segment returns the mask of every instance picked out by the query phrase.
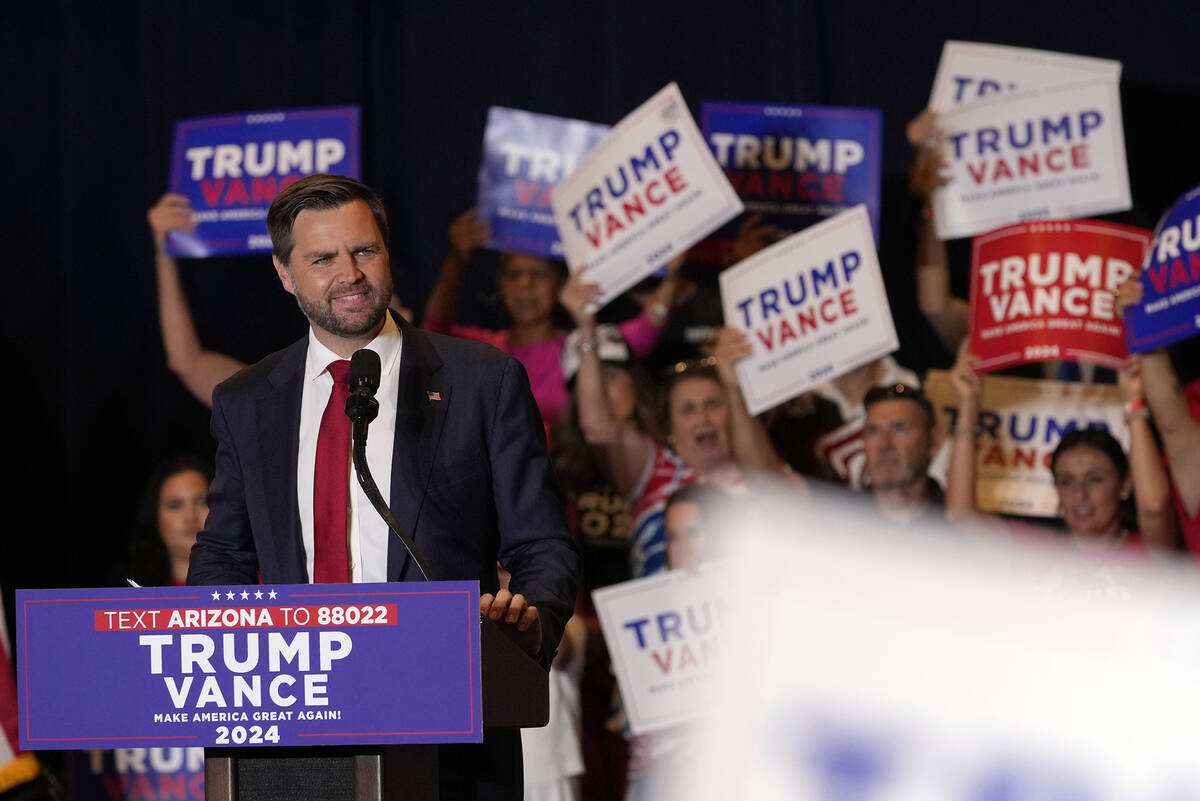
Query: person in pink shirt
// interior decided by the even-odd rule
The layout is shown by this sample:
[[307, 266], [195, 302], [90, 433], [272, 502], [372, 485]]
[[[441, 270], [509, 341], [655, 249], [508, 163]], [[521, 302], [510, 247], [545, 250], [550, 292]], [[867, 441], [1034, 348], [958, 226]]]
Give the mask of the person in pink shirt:
[[[464, 281], [464, 273], [472, 253], [489, 238], [488, 225], [472, 208], [454, 221], [449, 230], [451, 248], [426, 308], [422, 326], [428, 330], [488, 343], [519, 360], [525, 367], [543, 420], [549, 428], [570, 402], [562, 371], [562, 350], [569, 332], [556, 322], [554, 313], [560, 292], [569, 280], [564, 264], [528, 254], [505, 252], [501, 257], [498, 283], [500, 294], [511, 319], [511, 326], [498, 331], [482, 328], [457, 325], [455, 319]], [[618, 326], [635, 357], [644, 357], [654, 346], [671, 307], [676, 303], [683, 281], [679, 271], [683, 261], [682, 255], [667, 266], [667, 275], [647, 302], [641, 315]]]

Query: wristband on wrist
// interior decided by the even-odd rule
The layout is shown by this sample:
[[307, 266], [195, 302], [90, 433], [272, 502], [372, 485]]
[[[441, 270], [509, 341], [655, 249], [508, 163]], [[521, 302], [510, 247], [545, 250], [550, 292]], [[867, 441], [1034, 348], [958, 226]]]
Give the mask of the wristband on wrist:
[[1135, 419], [1149, 419], [1151, 415], [1149, 409], [1142, 398], [1136, 398], [1126, 402], [1124, 410], [1124, 418], [1128, 423]]
[[596, 337], [594, 336], [590, 339], [581, 341], [577, 344], [576, 349], [577, 353], [582, 356], [593, 353], [597, 350], [598, 344]]
[[978, 424], [968, 427], [961, 427], [959, 424], [959, 418], [956, 418], [954, 422], [950, 427], [950, 433], [951, 437], [956, 437], [961, 434], [969, 434], [973, 437], [979, 436], [982, 432], [982, 427]]

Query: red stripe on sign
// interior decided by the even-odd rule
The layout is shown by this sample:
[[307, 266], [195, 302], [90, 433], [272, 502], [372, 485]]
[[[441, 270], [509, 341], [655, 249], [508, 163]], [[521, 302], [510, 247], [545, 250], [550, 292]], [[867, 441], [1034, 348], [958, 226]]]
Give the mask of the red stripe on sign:
[[188, 609], [96, 610], [94, 614], [96, 631], [140, 631], [163, 630], [262, 628], [321, 627], [338, 628], [366, 626], [397, 625], [398, 613], [396, 604], [339, 604], [319, 606], [242, 607], [217, 607]]
[[[18, 696], [13, 669], [3, 642], [0, 640], [0, 727], [3, 731], [12, 758], [21, 753], [19, 746], [18, 729]], [[0, 611], [0, 625], [2, 625], [3, 615]]]

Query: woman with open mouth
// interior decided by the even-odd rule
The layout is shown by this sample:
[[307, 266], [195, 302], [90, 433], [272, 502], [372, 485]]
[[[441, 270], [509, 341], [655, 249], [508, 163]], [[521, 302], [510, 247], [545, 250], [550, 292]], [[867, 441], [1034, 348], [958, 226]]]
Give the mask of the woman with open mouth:
[[578, 326], [563, 352], [563, 373], [574, 382], [574, 415], [580, 433], [602, 473], [616, 491], [628, 498], [632, 509], [631, 575], [636, 578], [665, 570], [667, 553], [662, 521], [665, 502], [676, 489], [697, 480], [718, 484], [734, 492], [744, 492], [755, 476], [787, 477], [804, 488], [803, 479], [791, 472], [777, 454], [761, 422], [749, 414], [739, 388], [734, 363], [750, 354], [752, 345], [742, 332], [728, 327], [720, 332], [712, 356], [697, 363], [683, 363], [672, 369], [665, 390], [665, 438], [657, 435], [658, 424], [646, 414], [645, 393], [638, 390], [637, 370], [630, 363], [630, 350], [613, 327], [596, 325], [593, 309], [597, 286], [572, 277], [559, 297]]

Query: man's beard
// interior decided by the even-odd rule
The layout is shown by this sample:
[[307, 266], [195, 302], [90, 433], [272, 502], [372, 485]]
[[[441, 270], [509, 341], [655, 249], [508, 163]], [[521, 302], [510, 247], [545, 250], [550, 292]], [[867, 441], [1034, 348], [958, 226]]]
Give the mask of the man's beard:
[[[391, 300], [392, 289], [390, 284], [386, 287], [376, 287], [364, 278], [358, 283], [340, 286], [330, 290], [330, 294], [320, 299], [306, 297], [297, 291], [294, 292], [298, 305], [308, 320], [317, 327], [335, 336], [347, 338], [358, 337], [372, 332], [381, 321]], [[371, 303], [366, 309], [349, 314], [344, 313], [340, 315], [334, 311], [331, 296], [338, 294], [344, 294], [349, 290], [363, 290], [367, 290]]]

